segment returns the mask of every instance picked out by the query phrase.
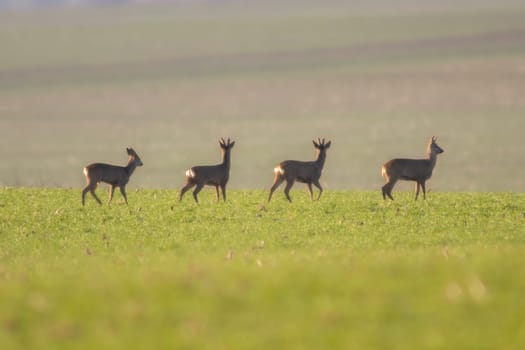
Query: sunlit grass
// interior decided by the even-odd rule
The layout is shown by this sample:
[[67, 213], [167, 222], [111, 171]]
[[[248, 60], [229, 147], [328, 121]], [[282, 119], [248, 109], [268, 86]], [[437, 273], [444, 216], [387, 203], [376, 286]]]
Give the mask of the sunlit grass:
[[521, 262], [524, 251], [525, 196], [517, 193], [430, 193], [428, 200], [415, 202], [412, 193], [397, 192], [396, 202], [383, 202], [379, 192], [326, 192], [319, 202], [310, 202], [306, 191], [292, 191], [293, 204], [289, 204], [278, 191], [270, 204], [266, 203], [266, 191], [230, 191], [228, 203], [216, 203], [214, 191], [203, 191], [197, 206], [189, 195], [179, 204], [176, 191], [160, 190], [128, 191], [129, 207], [117, 195], [112, 206], [100, 206], [89, 197], [84, 208], [80, 203], [80, 190], [28, 189], [5, 189], [0, 194], [0, 341], [9, 348], [147, 348], [158, 347], [212, 349], [223, 348], [290, 349], [347, 348], [521, 348], [525, 343], [521, 333], [525, 268]]

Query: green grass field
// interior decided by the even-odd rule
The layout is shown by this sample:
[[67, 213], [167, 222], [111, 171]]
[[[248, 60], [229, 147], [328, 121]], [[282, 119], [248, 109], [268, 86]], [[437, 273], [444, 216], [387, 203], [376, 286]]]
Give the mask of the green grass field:
[[524, 293], [525, 289], [525, 195], [505, 193], [430, 193], [426, 201], [413, 201], [413, 193], [397, 192], [396, 202], [383, 202], [378, 191], [326, 191], [320, 202], [310, 202], [306, 191], [299, 186], [292, 192], [293, 204], [288, 204], [280, 190], [269, 205], [264, 191], [230, 191], [228, 203], [216, 203], [214, 191], [202, 191], [199, 206], [187, 195], [181, 203], [176, 202], [177, 192], [168, 190], [129, 191], [129, 207], [117, 195], [112, 206], [99, 207], [91, 197], [84, 207], [80, 206], [80, 190], [4, 188], [0, 192], [0, 342], [5, 349], [175, 348], [180, 349], [318, 349], [322, 348], [433, 349], [522, 349], [525, 345]]
[[[525, 165], [523, 135], [525, 128], [525, 8], [520, 0], [392, 1], [293, 0], [243, 1], [163, 1], [161, 5], [76, 7], [0, 12], [0, 349], [9, 349], [437, 349], [525, 349], [525, 263]], [[288, 204], [279, 190], [269, 205], [265, 201], [275, 165], [285, 159], [310, 160], [315, 156], [311, 140], [319, 136], [332, 141], [321, 180], [325, 193], [320, 202], [311, 202], [304, 188], [297, 184], [292, 191], [293, 204]], [[381, 164], [394, 157], [423, 158], [427, 141], [434, 134], [445, 151], [438, 159], [426, 201], [413, 201], [412, 184], [401, 183], [394, 189], [395, 202], [381, 200]], [[93, 162], [124, 164], [131, 145], [145, 164], [135, 172], [128, 187], [129, 207], [117, 193], [112, 206], [99, 207], [91, 197], [81, 207], [82, 167]], [[216, 203], [214, 191], [202, 191], [198, 207], [188, 193], [181, 204], [176, 200], [189, 166], [219, 163], [218, 137], [235, 139], [227, 203]]]

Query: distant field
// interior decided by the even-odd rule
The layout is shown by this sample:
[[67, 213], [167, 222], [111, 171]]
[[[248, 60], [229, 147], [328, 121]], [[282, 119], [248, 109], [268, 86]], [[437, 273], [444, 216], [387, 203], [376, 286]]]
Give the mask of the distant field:
[[270, 205], [265, 203], [266, 191], [230, 191], [229, 202], [216, 204], [213, 191], [203, 191], [199, 207], [188, 197], [178, 204], [173, 190], [144, 190], [129, 192], [130, 206], [125, 206], [118, 195], [113, 206], [98, 206], [92, 199], [82, 209], [79, 190], [51, 189], [1, 189], [0, 194], [0, 342], [5, 349], [137, 348], [218, 349], [349, 349], [521, 349], [525, 346], [524, 319], [525, 268], [522, 260], [525, 253], [525, 195], [496, 193], [431, 193], [427, 201], [414, 202], [411, 194], [400, 193], [396, 202], [383, 202], [378, 192], [348, 191], [327, 191], [320, 202], [311, 203], [305, 190], [293, 192], [294, 203], [290, 206], [279, 191]]
[[380, 165], [393, 156], [422, 157], [428, 137], [436, 134], [444, 151], [429, 186], [436, 191], [522, 191], [525, 187], [525, 164], [522, 132], [525, 128], [525, 8], [517, 1], [459, 1], [452, 4], [426, 4], [410, 0], [395, 2], [376, 0], [361, 6], [337, 0], [300, 6], [292, 1], [256, 2], [249, 8], [242, 2], [228, 1], [217, 7], [211, 4], [59, 9], [36, 12], [1, 12], [0, 18], [0, 186], [82, 187], [82, 166], [97, 161], [125, 164], [125, 147], [134, 146], [146, 164], [132, 179], [131, 188], [179, 188], [183, 183], [184, 171], [191, 165], [219, 162], [218, 137], [230, 136], [238, 142], [233, 152], [231, 184], [233, 188], [266, 188], [271, 184], [273, 166], [282, 159], [313, 159], [312, 137], [323, 136], [333, 141], [322, 180], [327, 189], [377, 189], [381, 184]]

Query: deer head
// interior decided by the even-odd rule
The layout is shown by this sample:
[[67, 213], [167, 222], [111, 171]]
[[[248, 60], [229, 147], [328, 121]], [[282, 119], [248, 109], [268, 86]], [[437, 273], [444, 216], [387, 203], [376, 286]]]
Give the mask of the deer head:
[[144, 165], [137, 153], [131, 148], [126, 148], [127, 153], [130, 157], [132, 162], [133, 160], [135, 161], [135, 165], [139, 167]]
[[434, 136], [433, 135], [429, 141], [429, 143], [427, 149], [427, 153], [430, 154], [439, 154], [444, 152], [444, 150], [436, 144], [437, 138]]
[[324, 150], [329, 148], [331, 144], [331, 140], [326, 143], [325, 142], [325, 138], [318, 138], [317, 141], [313, 140], [312, 141], [316, 149], [321, 150], [319, 151]]
[[227, 150], [229, 150], [234, 147], [235, 141], [230, 141], [230, 138], [226, 139], [228, 140], [226, 141], [222, 138], [219, 139], [219, 144], [221, 148], [222, 149], [226, 151]]

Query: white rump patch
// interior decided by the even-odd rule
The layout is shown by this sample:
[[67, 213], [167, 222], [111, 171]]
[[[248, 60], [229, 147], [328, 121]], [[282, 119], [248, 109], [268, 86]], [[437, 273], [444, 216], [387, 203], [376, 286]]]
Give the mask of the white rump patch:
[[386, 168], [383, 166], [382, 165], [381, 172], [382, 176], [385, 177], [386, 175]]
[[277, 173], [275, 174], [279, 173], [280, 175], [284, 175], [284, 169], [279, 166], [278, 166], [274, 168], [274, 173]]
[[194, 178], [195, 176], [195, 174], [193, 170], [192, 169], [188, 169], [190, 170], [187, 170], [185, 174], [186, 174], [187, 177]]
[[86, 177], [88, 175], [88, 171], [87, 167], [84, 167], [83, 172], [83, 173]]

